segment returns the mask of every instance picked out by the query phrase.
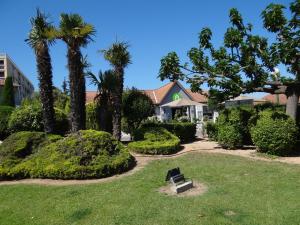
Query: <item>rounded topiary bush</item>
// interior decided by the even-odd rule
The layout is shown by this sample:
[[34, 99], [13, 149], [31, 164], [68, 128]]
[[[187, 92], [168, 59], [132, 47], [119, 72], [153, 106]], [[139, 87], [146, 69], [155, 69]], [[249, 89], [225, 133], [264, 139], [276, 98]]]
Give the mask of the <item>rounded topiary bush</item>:
[[218, 138], [218, 142], [223, 148], [230, 149], [237, 149], [242, 147], [243, 145], [243, 139], [242, 135], [240, 131], [236, 126], [228, 124], [224, 124], [218, 127], [218, 132], [217, 136]]
[[[35, 104], [29, 105], [25, 104], [14, 110], [10, 116], [8, 127], [11, 132], [26, 131], [43, 131], [44, 127], [43, 122], [43, 114], [42, 109], [40, 104]], [[67, 117], [67, 116], [62, 110], [55, 108], [55, 113], [56, 121], [55, 128], [57, 132], [57, 133], [62, 134], [69, 130], [69, 123]]]
[[9, 170], [10, 177], [15, 177], [19, 175], [17, 178], [24, 177], [62, 179], [76, 179], [99, 178], [105, 177], [124, 172], [128, 170], [134, 166], [135, 161], [126, 148], [126, 147], [112, 137], [110, 133], [91, 130], [84, 130], [71, 134], [64, 138], [41, 148], [27, 159], [18, 164]]
[[147, 122], [141, 125], [142, 128], [153, 127], [161, 127], [166, 129], [170, 132], [175, 135], [180, 139], [181, 143], [185, 143], [194, 141], [196, 136], [196, 125], [195, 123], [187, 122], [162, 122], [164, 123], [158, 122]]
[[9, 118], [11, 114], [14, 110], [14, 107], [8, 106], [0, 106], [0, 140], [2, 140], [6, 138], [9, 134], [8, 124]]
[[297, 138], [298, 129], [294, 120], [285, 114], [281, 112], [264, 111], [260, 113], [255, 126], [252, 126], [251, 130], [251, 134], [254, 144], [258, 147], [258, 151], [271, 154], [278, 155], [287, 155], [291, 153], [295, 149], [297, 142], [298, 136]]
[[128, 144], [128, 148], [133, 151], [138, 153], [149, 154], [162, 154], [162, 155], [175, 153], [179, 150], [180, 144], [180, 140], [179, 138], [172, 134], [164, 128], [160, 127], [146, 127], [138, 129], [134, 132], [134, 139], [135, 141]]
[[[40, 148], [58, 140], [63, 137], [56, 135], [48, 135], [42, 132], [35, 132], [24, 131], [15, 133], [6, 138], [0, 146], [0, 172], [0, 179], [3, 179], [7, 177], [16, 178], [23, 177], [25, 174], [11, 173], [11, 171], [15, 166], [24, 161], [29, 157], [38, 152]], [[3, 172], [5, 169], [6, 173]]]

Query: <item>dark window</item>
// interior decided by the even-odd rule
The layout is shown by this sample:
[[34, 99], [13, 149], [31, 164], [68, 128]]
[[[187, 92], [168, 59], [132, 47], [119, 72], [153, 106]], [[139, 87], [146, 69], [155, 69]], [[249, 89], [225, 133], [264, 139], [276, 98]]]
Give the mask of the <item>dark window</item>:
[[0, 71], [0, 78], [4, 78], [4, 71]]

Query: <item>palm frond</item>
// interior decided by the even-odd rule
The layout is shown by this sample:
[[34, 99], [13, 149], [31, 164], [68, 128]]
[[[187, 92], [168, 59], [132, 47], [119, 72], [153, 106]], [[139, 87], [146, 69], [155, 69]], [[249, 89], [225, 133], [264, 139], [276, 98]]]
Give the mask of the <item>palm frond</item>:
[[125, 42], [118, 42], [118, 41], [114, 43], [106, 50], [100, 50], [103, 54], [105, 59], [109, 61], [112, 66], [125, 67], [129, 64], [131, 64], [131, 56], [128, 50], [129, 46], [129, 44]]

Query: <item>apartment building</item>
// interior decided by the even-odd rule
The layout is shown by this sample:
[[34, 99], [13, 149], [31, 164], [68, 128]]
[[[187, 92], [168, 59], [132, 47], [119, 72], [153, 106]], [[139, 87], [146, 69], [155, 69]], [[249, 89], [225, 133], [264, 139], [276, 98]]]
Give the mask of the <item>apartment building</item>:
[[13, 77], [13, 81], [15, 93], [15, 100], [17, 106], [21, 103], [22, 99], [26, 97], [30, 97], [33, 93], [34, 91], [34, 87], [30, 81], [26, 77], [7, 54], [0, 53], [0, 92], [1, 92], [5, 82], [6, 77], [11, 76]]

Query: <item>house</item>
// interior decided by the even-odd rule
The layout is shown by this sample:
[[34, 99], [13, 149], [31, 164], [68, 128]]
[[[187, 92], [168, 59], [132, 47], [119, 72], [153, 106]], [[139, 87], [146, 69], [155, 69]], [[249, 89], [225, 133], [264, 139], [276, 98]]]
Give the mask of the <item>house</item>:
[[[155, 106], [155, 115], [159, 121], [164, 121], [171, 120], [178, 116], [186, 116], [192, 121], [196, 119], [202, 121], [204, 117], [212, 118], [213, 112], [208, 109], [207, 104], [208, 99], [204, 94], [194, 93], [189, 89], [184, 88], [179, 81], [175, 81], [167, 84], [161, 87], [156, 89], [146, 90], [140, 90], [149, 96]], [[97, 93], [98, 92], [92, 91], [86, 91], [86, 103], [92, 102]]]
[[14, 89], [15, 101], [16, 105], [20, 105], [21, 102], [23, 98], [29, 97], [33, 94], [34, 90], [34, 86], [32, 84], [21, 71], [7, 54], [4, 54], [0, 53], [0, 93], [5, 83], [5, 79], [10, 75], [13, 79], [13, 83]]
[[212, 112], [208, 110], [207, 103], [208, 98], [204, 95], [199, 93], [194, 93], [189, 89], [184, 88], [179, 81], [175, 81], [167, 84], [159, 88], [150, 90], [140, 90], [150, 97], [152, 101], [155, 106], [155, 115], [159, 121], [165, 121], [173, 119], [177, 116], [185, 116], [190, 117], [191, 121], [196, 120], [202, 121], [205, 116], [212, 117]]

